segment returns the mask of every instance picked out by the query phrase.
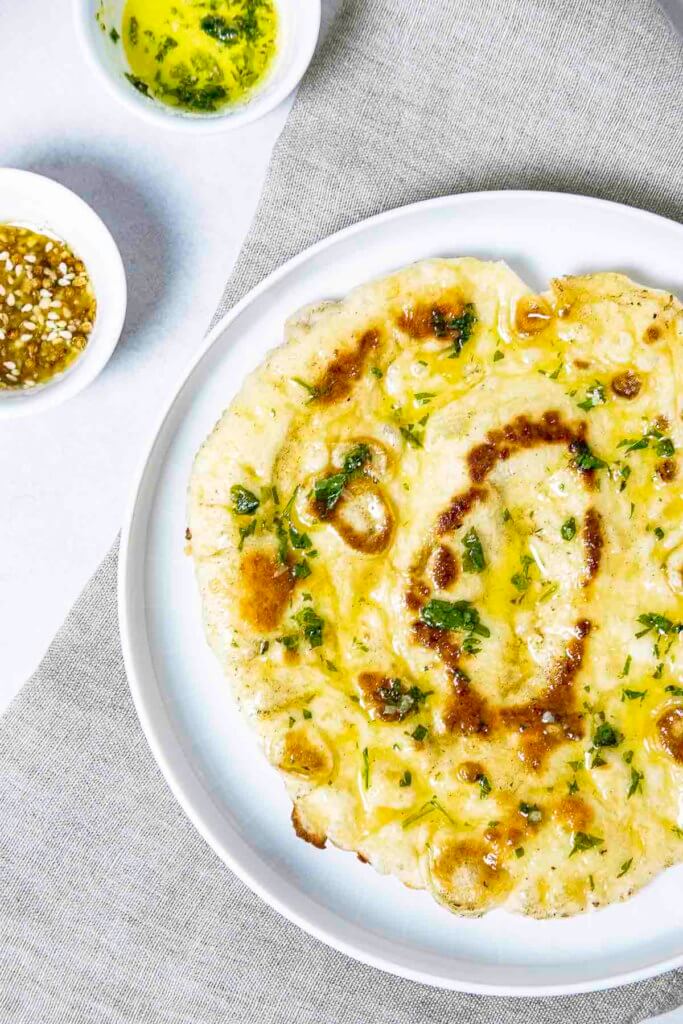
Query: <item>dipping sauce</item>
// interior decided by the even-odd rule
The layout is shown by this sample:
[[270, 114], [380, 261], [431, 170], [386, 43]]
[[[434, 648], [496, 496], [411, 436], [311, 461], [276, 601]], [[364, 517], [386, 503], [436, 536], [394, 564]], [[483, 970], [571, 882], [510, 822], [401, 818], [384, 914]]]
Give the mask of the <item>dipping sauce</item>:
[[86, 347], [96, 314], [96, 302], [89, 277], [83, 263], [65, 243], [23, 227], [0, 224], [0, 389], [30, 389], [64, 372]]
[[145, 95], [151, 95], [169, 105], [193, 112], [210, 113], [245, 99], [269, 69], [276, 49], [277, 18], [273, 0], [128, 0], [124, 9], [121, 32], [126, 56], [132, 73], [127, 76], [132, 85]]

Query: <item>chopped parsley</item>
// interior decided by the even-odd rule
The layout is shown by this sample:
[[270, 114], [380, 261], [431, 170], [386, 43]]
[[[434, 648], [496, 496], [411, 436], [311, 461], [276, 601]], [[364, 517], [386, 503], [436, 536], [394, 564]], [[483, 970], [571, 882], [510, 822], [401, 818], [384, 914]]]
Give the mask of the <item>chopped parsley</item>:
[[536, 824], [540, 822], [542, 818], [542, 812], [538, 805], [521, 801], [518, 808], [520, 814], [532, 823]]
[[162, 43], [160, 45], [155, 56], [155, 61], [162, 64], [169, 52], [178, 46], [178, 43], [172, 37], [166, 36]]
[[647, 635], [650, 631], [654, 630], [659, 636], [676, 634], [683, 631], [683, 624], [674, 624], [669, 618], [657, 613], [647, 613], [639, 616], [637, 621], [646, 628], [635, 634], [637, 638]]
[[574, 517], [571, 517], [563, 523], [560, 531], [562, 538], [566, 541], [571, 541], [576, 535], [576, 521]]
[[477, 781], [479, 785], [480, 793], [480, 799], [484, 799], [488, 797], [492, 790], [492, 786], [489, 779], [485, 774], [482, 773], [477, 776]]
[[627, 700], [631, 701], [638, 700], [642, 703], [647, 695], [648, 691], [646, 690], [641, 691], [630, 689], [622, 689], [622, 701]]
[[256, 529], [256, 519], [252, 519], [247, 525], [239, 528], [239, 534], [240, 540], [238, 546], [238, 551], [242, 551], [246, 538], [254, 534]]
[[371, 459], [371, 452], [369, 446], [365, 443], [360, 443], [355, 446], [346, 454], [343, 464], [343, 472], [348, 478], [360, 472]]
[[137, 76], [125, 71], [124, 76], [136, 90], [145, 96], [149, 96], [149, 85]]
[[665, 535], [665, 531], [660, 527], [655, 527], [653, 531], [657, 539], [661, 541]]
[[587, 412], [598, 405], [605, 404], [606, 398], [604, 385], [596, 380], [593, 385], [586, 390], [586, 397], [583, 401], [578, 403], [578, 407]]
[[519, 859], [523, 857], [525, 853], [525, 851], [523, 847], [517, 847], [515, 850], [515, 856]]
[[630, 477], [632, 471], [630, 466], [624, 466], [619, 469], [619, 474], [618, 474], [621, 479], [619, 490], [623, 492], [627, 485], [628, 478]]
[[475, 529], [471, 528], [465, 535], [462, 542], [463, 543], [464, 553], [462, 561], [463, 570], [468, 573], [479, 573], [483, 571], [486, 565], [483, 549], [480, 539]]
[[276, 642], [280, 643], [288, 650], [296, 651], [298, 649], [300, 638], [298, 634], [288, 634], [276, 638]]
[[627, 800], [637, 793], [642, 793], [642, 785], [644, 778], [644, 774], [636, 769], [635, 767], [631, 766], [630, 782], [627, 794]]
[[424, 725], [420, 724], [415, 729], [410, 735], [417, 742], [422, 742], [428, 734], [428, 729]]
[[289, 528], [289, 539], [293, 548], [300, 550], [305, 550], [312, 547], [312, 543], [308, 535], [299, 531], [290, 523]]
[[377, 696], [382, 704], [382, 712], [385, 717], [394, 717], [400, 721], [414, 711], [431, 695], [433, 691], [422, 691], [415, 685], [407, 688], [399, 678], [394, 678], [378, 689]]
[[577, 468], [583, 471], [588, 471], [607, 467], [607, 463], [594, 454], [588, 445], [585, 441], [572, 442], [572, 450], [574, 454], [574, 463]]
[[278, 516], [274, 521], [276, 538], [277, 538], [278, 561], [283, 565], [288, 564], [289, 548], [288, 533], [282, 520]]
[[367, 791], [370, 785], [370, 762], [368, 748], [364, 748], [362, 753], [363, 761], [363, 779], [364, 787]]
[[625, 661], [624, 666], [619, 678], [624, 678], [628, 676], [632, 662], [632, 658], [631, 655], [628, 655]]
[[403, 438], [412, 446], [416, 448], [423, 448], [423, 441], [419, 427], [414, 424], [409, 424], [398, 427]]
[[459, 316], [447, 317], [437, 309], [432, 311], [432, 323], [435, 335], [440, 338], [450, 338], [452, 348], [449, 354], [450, 358], [454, 358], [460, 355], [464, 346], [471, 338], [477, 319], [474, 305], [468, 302]]
[[670, 684], [665, 687], [665, 692], [671, 693], [674, 696], [679, 697], [683, 697], [683, 687]]
[[371, 373], [378, 379], [382, 379], [383, 375], [383, 371], [377, 366], [373, 366], [371, 369]]
[[645, 436], [639, 439], [626, 438], [621, 440], [618, 444], [617, 447], [626, 449], [625, 454], [627, 455], [631, 452], [644, 449], [649, 447], [649, 438]]
[[631, 858], [623, 863], [618, 874], [617, 873], [617, 878], [623, 877], [630, 869], [633, 863], [633, 858]]
[[345, 457], [341, 471], [315, 481], [314, 488], [315, 502], [322, 506], [325, 513], [331, 512], [339, 501], [346, 486], [351, 479], [362, 471], [364, 467], [371, 459], [371, 452], [369, 446], [363, 442], [351, 448]]
[[322, 645], [323, 638], [324, 621], [308, 604], [293, 616], [294, 620], [300, 625], [304, 637], [312, 648], [316, 648]]
[[309, 709], [305, 708], [302, 710], [303, 718], [307, 720], [309, 720], [313, 718], [312, 713]]
[[292, 381], [308, 392], [309, 396], [309, 401], [312, 401], [320, 397], [323, 393], [321, 389], [318, 386], [309, 384], [299, 377], [293, 377]]
[[238, 515], [253, 515], [260, 506], [260, 499], [251, 491], [241, 485], [233, 485], [230, 490], [232, 505], [232, 511]]
[[579, 831], [574, 833], [573, 838], [573, 843], [571, 851], [569, 855], [571, 857], [577, 853], [586, 851], [603, 844], [603, 838]]
[[410, 787], [412, 783], [412, 775], [409, 770], [405, 770], [403, 775], [399, 781], [399, 786], [402, 788]]
[[673, 456], [675, 452], [675, 446], [670, 438], [663, 438], [658, 441], [655, 447], [656, 454], [660, 457], [669, 458]]
[[463, 650], [470, 654], [477, 654], [480, 648], [478, 637], [490, 637], [490, 630], [482, 623], [478, 612], [469, 601], [463, 600], [452, 602], [436, 599], [431, 599], [422, 609], [420, 615], [421, 621], [433, 628], [445, 630], [458, 630], [467, 634], [463, 642]]
[[403, 829], [408, 829], [411, 825], [437, 810], [445, 816], [449, 822], [454, 823], [452, 818], [434, 795], [432, 798], [421, 806], [418, 810], [405, 819], [402, 824]]
[[662, 434], [656, 427], [652, 427], [640, 438], [625, 438], [618, 442], [617, 447], [625, 449], [625, 454], [627, 455], [634, 451], [644, 450], [650, 448], [650, 442], [653, 442], [654, 451], [657, 456], [663, 458], [669, 458], [673, 456], [675, 452], [675, 447], [671, 438], [665, 437]]
[[220, 43], [229, 44], [233, 43], [239, 36], [238, 28], [234, 24], [230, 24], [225, 18], [219, 15], [205, 15], [200, 22], [200, 27], [203, 32]]
[[324, 511], [328, 513], [332, 511], [338, 502], [347, 484], [347, 475], [343, 472], [339, 472], [315, 481], [314, 488], [314, 494], [316, 502], [323, 507]]
[[609, 722], [603, 722], [597, 729], [593, 737], [593, 743], [595, 747], [616, 747], [623, 741], [623, 734], [618, 731]]
[[528, 555], [523, 555], [521, 559], [521, 571], [516, 573], [511, 577], [510, 581], [520, 593], [524, 593], [529, 587], [531, 582], [530, 575], [530, 570], [534, 562], [533, 558]]
[[417, 404], [421, 406], [427, 404], [435, 397], [435, 393], [423, 392], [419, 392], [414, 394], [414, 399]]

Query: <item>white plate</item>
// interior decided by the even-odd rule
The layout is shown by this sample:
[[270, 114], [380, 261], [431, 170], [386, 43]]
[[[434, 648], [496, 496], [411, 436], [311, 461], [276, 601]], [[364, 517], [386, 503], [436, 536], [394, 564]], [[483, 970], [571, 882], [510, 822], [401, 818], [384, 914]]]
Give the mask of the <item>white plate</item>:
[[550, 193], [500, 192], [447, 197], [390, 212], [343, 231], [308, 250], [270, 276], [234, 308], [212, 332], [161, 422], [140, 474], [124, 528], [120, 564], [120, 617], [124, 653], [135, 705], [152, 750], [180, 804], [216, 853], [262, 898], [313, 935], [355, 958], [394, 973], [438, 986], [490, 994], [557, 994], [604, 988], [646, 977], [683, 964], [683, 866], [668, 871], [628, 903], [571, 919], [539, 922], [497, 911], [479, 920], [460, 919], [439, 908], [425, 892], [412, 891], [360, 864], [353, 855], [332, 849], [321, 852], [295, 838], [289, 819], [290, 805], [278, 776], [259, 751], [256, 740], [234, 706], [229, 688], [204, 640], [192, 564], [184, 554], [185, 496], [193, 456], [246, 376], [281, 339], [284, 318], [310, 301], [343, 295], [356, 285], [423, 257], [468, 255], [505, 260], [533, 287], [542, 288], [553, 275], [612, 269], [625, 271], [639, 281], [683, 294], [683, 227], [647, 213], [593, 199]]

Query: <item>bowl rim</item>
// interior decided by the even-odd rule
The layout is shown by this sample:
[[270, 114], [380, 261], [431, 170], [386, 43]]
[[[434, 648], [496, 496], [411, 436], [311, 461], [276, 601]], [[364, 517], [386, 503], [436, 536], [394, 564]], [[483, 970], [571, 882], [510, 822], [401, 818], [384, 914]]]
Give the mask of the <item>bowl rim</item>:
[[298, 85], [310, 64], [319, 38], [321, 19], [321, 0], [277, 0], [279, 11], [291, 9], [293, 2], [306, 5], [307, 11], [303, 20], [307, 29], [296, 42], [292, 63], [279, 87], [267, 95], [257, 92], [241, 106], [234, 108], [229, 107], [213, 116], [195, 116], [176, 111], [171, 107], [139, 95], [133, 87], [109, 73], [92, 42], [92, 22], [95, 12], [94, 0], [71, 0], [77, 36], [88, 63], [109, 93], [133, 113], [149, 123], [183, 133], [203, 135], [216, 134], [232, 130], [253, 122], [269, 113], [287, 98]]
[[[105, 301], [109, 323], [105, 325], [102, 333], [97, 333], [97, 318], [100, 314], [101, 296], [96, 295], [98, 306], [93, 333], [83, 354], [76, 359], [63, 375], [46, 383], [44, 387], [28, 390], [0, 391], [0, 421], [27, 416], [55, 407], [83, 390], [96, 378], [107, 363], [119, 340], [124, 323], [127, 306], [127, 283], [123, 261], [115, 239], [97, 212], [77, 193], [54, 179], [36, 172], [13, 167], [0, 167], [0, 187], [12, 185], [15, 189], [34, 199], [38, 210], [45, 210], [45, 220], [50, 220], [50, 196], [61, 197], [67, 201], [69, 208], [66, 220], [73, 222], [89, 222], [98, 237], [97, 263], [104, 267], [111, 283], [111, 293]], [[72, 244], [68, 231], [59, 230], [54, 233], [68, 245]], [[23, 224], [24, 220], [2, 219], [5, 224]], [[91, 269], [94, 262], [91, 256], [87, 261], [87, 270]]]

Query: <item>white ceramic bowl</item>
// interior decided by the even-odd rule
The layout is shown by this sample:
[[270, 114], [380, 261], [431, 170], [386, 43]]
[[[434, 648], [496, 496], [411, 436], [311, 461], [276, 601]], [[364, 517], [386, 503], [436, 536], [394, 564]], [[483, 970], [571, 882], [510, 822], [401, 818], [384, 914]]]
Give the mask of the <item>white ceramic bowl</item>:
[[125, 0], [73, 0], [77, 26], [81, 42], [90, 61], [110, 91], [134, 113], [160, 126], [197, 134], [223, 132], [251, 122], [271, 111], [294, 90], [310, 63], [319, 34], [322, 0], [275, 0], [279, 23], [277, 50], [272, 66], [263, 81], [243, 102], [210, 114], [200, 114], [178, 110], [137, 91], [124, 76], [130, 71], [121, 41], [113, 43], [108, 32], [113, 28], [120, 32]]
[[125, 316], [127, 295], [125, 274], [120, 254], [112, 236], [97, 214], [78, 196], [57, 182], [32, 172], [9, 168], [0, 168], [0, 222], [26, 227], [64, 241], [84, 263], [89, 274], [97, 302], [97, 310], [93, 328], [86, 348], [63, 374], [30, 390], [0, 390], [0, 420], [34, 413], [56, 405], [84, 389], [100, 372], [113, 352], [121, 332]]

